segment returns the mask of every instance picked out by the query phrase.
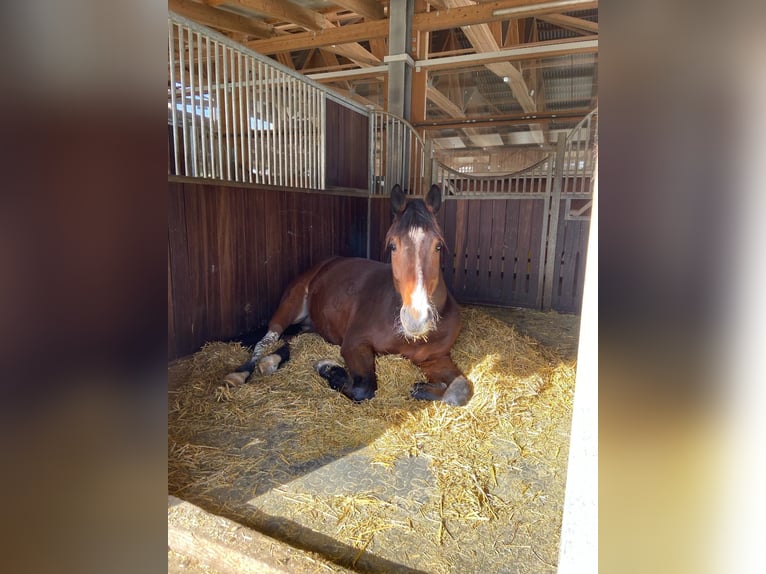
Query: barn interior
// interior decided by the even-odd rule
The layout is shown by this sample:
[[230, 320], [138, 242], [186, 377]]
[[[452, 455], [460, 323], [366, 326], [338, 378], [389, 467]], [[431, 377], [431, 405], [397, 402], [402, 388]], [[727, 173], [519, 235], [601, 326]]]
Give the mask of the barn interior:
[[[169, 570], [176, 572], [476, 572], [556, 572], [558, 562], [577, 361], [577, 347], [597, 167], [598, 3], [590, 1], [474, 0], [168, 0], [168, 298], [169, 410], [168, 414]], [[291, 340], [291, 361], [273, 375], [224, 393], [218, 387], [223, 376], [242, 362], [249, 344], [262, 333], [290, 278], [332, 254], [387, 260], [384, 237], [391, 220], [387, 191], [399, 182], [414, 196], [436, 182], [445, 196], [438, 218], [447, 241], [441, 269], [448, 287], [463, 307], [463, 329], [452, 358], [476, 384], [476, 397], [462, 409], [410, 400], [408, 390], [423, 375], [402, 357], [378, 357], [380, 389], [374, 400], [355, 406], [329, 388], [310, 367], [315, 359], [337, 357], [339, 349], [308, 333]]]

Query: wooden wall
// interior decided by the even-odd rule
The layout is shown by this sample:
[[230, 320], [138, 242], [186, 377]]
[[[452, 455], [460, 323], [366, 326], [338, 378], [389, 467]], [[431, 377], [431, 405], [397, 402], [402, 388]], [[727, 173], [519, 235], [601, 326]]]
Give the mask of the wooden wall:
[[367, 196], [355, 196], [206, 182], [171, 180], [168, 185], [168, 350], [170, 359], [194, 352], [206, 341], [230, 338], [265, 326], [278, 303], [284, 288], [295, 275], [331, 255], [364, 256], [366, 249]]
[[560, 312], [579, 313], [582, 305], [585, 264], [589, 234], [590, 220], [566, 220], [563, 208], [560, 214], [555, 257], [553, 280], [552, 307]]
[[541, 280], [540, 253], [544, 199], [527, 200], [502, 199], [498, 200], [452, 200], [444, 202], [439, 218], [448, 244], [448, 252], [443, 257], [443, 271], [446, 283], [461, 302], [508, 306], [536, 307], [537, 303], [538, 285]]
[[367, 116], [354, 111], [328, 99], [326, 107], [326, 187], [338, 187], [369, 190], [369, 120]]

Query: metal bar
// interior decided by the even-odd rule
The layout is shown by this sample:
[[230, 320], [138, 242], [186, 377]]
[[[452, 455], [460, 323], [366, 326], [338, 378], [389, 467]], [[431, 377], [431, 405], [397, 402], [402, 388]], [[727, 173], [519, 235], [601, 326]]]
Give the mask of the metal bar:
[[238, 172], [238, 154], [239, 152], [237, 139], [238, 135], [237, 124], [237, 111], [235, 93], [236, 72], [234, 63], [235, 61], [235, 51], [229, 48], [228, 53], [227, 67], [229, 75], [229, 82], [225, 87], [226, 98], [229, 105], [230, 117], [227, 123], [227, 145], [229, 149], [229, 162], [232, 173], [228, 179], [232, 181], [239, 181]]
[[246, 69], [243, 70], [243, 61], [242, 54], [238, 53], [237, 64], [239, 83], [238, 93], [239, 121], [240, 125], [239, 134], [240, 146], [241, 166], [240, 171], [241, 177], [241, 181], [246, 181], [245, 172], [247, 161], [245, 156], [246, 152], [246, 141], [248, 129], [248, 119], [244, 117], [247, 101], [243, 102], [243, 97], [246, 101], [247, 95], [247, 79], [245, 79], [245, 89], [243, 94], [243, 84], [242, 79], [243, 71], [246, 75]]
[[209, 177], [214, 178], [216, 173], [215, 166], [215, 151], [213, 131], [213, 125], [214, 121], [213, 112], [212, 82], [211, 77], [212, 72], [211, 51], [211, 42], [208, 37], [205, 44], [207, 80], [207, 89], [208, 123], [208, 132], [209, 158]]
[[226, 157], [226, 180], [232, 180], [231, 171], [231, 146], [229, 140], [230, 125], [229, 114], [228, 73], [228, 64], [227, 51], [231, 51], [224, 45], [222, 51], [223, 77], [224, 84], [223, 91], [224, 110], [225, 112], [224, 132]]
[[321, 92], [320, 99], [320, 117], [321, 119], [319, 132], [320, 136], [320, 155], [319, 159], [320, 165], [320, 181], [321, 189], [326, 189], [326, 141], [324, 135], [326, 132], [326, 103], [327, 95], [325, 92]]
[[[188, 137], [187, 114], [186, 95], [184, 90], [181, 97], [182, 101], [181, 111], [182, 115], [182, 128], [184, 159], [183, 175], [190, 175], [189, 168], [188, 153], [189, 155]], [[184, 53], [185, 49], [184, 42], [184, 29], [179, 27], [179, 56], [180, 78], [182, 89], [184, 89], [186, 85], [185, 62]]]
[[280, 179], [279, 184], [283, 186], [287, 186], [287, 131], [285, 128], [285, 115], [286, 117], [285, 102], [286, 90], [283, 82], [284, 78], [280, 78], [280, 85], [278, 91], [279, 98], [278, 103], [280, 143]]
[[193, 176], [199, 177], [198, 164], [197, 139], [196, 101], [195, 92], [195, 77], [194, 54], [194, 36], [193, 32], [189, 31], [188, 42], [189, 78], [188, 87], [189, 87], [191, 104], [191, 141], [192, 163]]
[[205, 116], [204, 95], [203, 72], [203, 66], [202, 47], [203, 39], [202, 35], [198, 34], [197, 43], [197, 73], [199, 93], [200, 109], [200, 151], [202, 167], [202, 177], [207, 177], [207, 162], [205, 140]]
[[246, 127], [247, 141], [247, 162], [248, 172], [247, 181], [253, 183], [253, 125], [254, 123], [252, 111], [252, 105], [254, 102], [250, 78], [253, 63], [251, 59], [245, 58], [245, 97], [246, 119], [245, 123]]
[[278, 163], [279, 145], [279, 138], [277, 112], [278, 107], [277, 102], [277, 87], [276, 82], [277, 70], [273, 68], [269, 68], [269, 77], [271, 96], [271, 106], [270, 110], [271, 116], [271, 153], [272, 163], [271, 170], [272, 172], [271, 183], [275, 185], [278, 183], [279, 171]]
[[281, 136], [281, 143], [280, 156], [281, 178], [280, 185], [284, 186], [288, 185], [288, 145], [286, 124], [287, 120], [286, 115], [286, 102], [287, 90], [284, 82], [285, 78], [280, 78], [279, 101], [279, 106], [280, 124], [279, 128]]
[[224, 179], [223, 128], [222, 105], [222, 98], [220, 89], [222, 68], [220, 59], [221, 55], [220, 45], [217, 41], [215, 44], [215, 59], [216, 63], [215, 67], [216, 83], [216, 114], [217, 136], [218, 158], [217, 166], [218, 170], [216, 175], [220, 179]]
[[262, 87], [264, 94], [264, 114], [267, 124], [266, 137], [264, 145], [265, 149], [265, 161], [266, 181], [271, 185], [273, 176], [273, 159], [274, 137], [273, 125], [272, 102], [272, 90], [273, 88], [269, 82], [272, 69], [268, 66], [264, 66], [263, 75], [265, 82]]
[[176, 95], [175, 58], [175, 35], [173, 31], [176, 25], [169, 21], [168, 24], [169, 28], [168, 35], [170, 80], [171, 90], [171, 107], [172, 129], [174, 153], [174, 175], [181, 175], [180, 170], [179, 152], [178, 145], [179, 141], [178, 134], [177, 108]]
[[313, 127], [315, 92], [310, 86], [306, 85], [306, 116], [305, 120], [306, 124], [306, 163], [307, 185], [308, 189], [314, 189], [314, 164], [313, 160], [314, 140], [314, 125]]
[[295, 128], [296, 115], [295, 102], [296, 91], [295, 86], [296, 82], [292, 77], [288, 81], [289, 88], [286, 95], [287, 102], [288, 132], [290, 145], [288, 149], [289, 153], [289, 176], [290, 174], [289, 184], [292, 188], [296, 185], [295, 170], [296, 162], [295, 153], [296, 149]]
[[254, 82], [254, 91], [257, 90], [258, 95], [256, 99], [257, 103], [257, 116], [256, 121], [257, 137], [256, 141], [259, 155], [258, 176], [258, 182], [262, 184], [266, 182], [266, 167], [264, 150], [266, 139], [268, 132], [265, 128], [265, 98], [264, 89], [262, 84], [263, 76], [263, 62], [257, 61], [257, 83]]

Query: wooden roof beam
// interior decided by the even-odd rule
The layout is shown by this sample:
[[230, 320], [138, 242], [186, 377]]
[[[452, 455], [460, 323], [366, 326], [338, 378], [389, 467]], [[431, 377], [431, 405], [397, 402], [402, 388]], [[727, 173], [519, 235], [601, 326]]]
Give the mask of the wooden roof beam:
[[379, 20], [385, 17], [383, 6], [376, 0], [333, 0], [333, 4], [340, 6], [348, 10], [364, 17], [370, 20]]
[[388, 34], [388, 20], [380, 20], [358, 24], [341, 26], [314, 32], [297, 33], [274, 37], [267, 40], [259, 40], [248, 42], [247, 46], [254, 50], [267, 55], [274, 54], [279, 52], [316, 47], [323, 47], [357, 42], [374, 38], [385, 38]]
[[287, 0], [205, 0], [206, 4], [213, 6], [228, 6], [240, 8], [250, 11], [268, 15], [269, 17], [290, 22], [308, 30], [320, 30], [327, 27], [324, 23], [329, 23], [323, 15], [292, 3]]
[[[221, 5], [231, 5], [235, 4], [244, 8], [263, 13], [275, 18], [283, 19], [309, 30], [309, 34], [316, 34], [323, 30], [331, 30], [342, 29], [331, 22], [322, 14], [301, 7], [284, 0], [207, 0], [210, 4]], [[374, 65], [380, 63], [379, 59], [356, 42], [350, 42], [343, 46], [338, 42], [333, 42], [329, 44], [320, 45], [294, 44], [287, 48], [267, 52], [248, 43], [248, 47], [265, 54], [273, 54], [300, 49], [323, 47], [336, 54], [345, 57], [362, 66]], [[281, 37], [293, 37], [293, 33]]]
[[[502, 0], [496, 2], [414, 14], [413, 19], [413, 32], [420, 32], [454, 28], [493, 21], [534, 16], [562, 11], [562, 9], [540, 4], [539, 0]], [[388, 23], [385, 19], [307, 32], [289, 34], [268, 39], [248, 42], [247, 46], [258, 52], [269, 55], [284, 51], [329, 46], [387, 37], [388, 33]], [[591, 0], [565, 0], [569, 10], [595, 8], [599, 2]], [[499, 10], [521, 6], [522, 11], [510, 15], [493, 15], [493, 10]], [[208, 0], [221, 2], [224, 0]]]
[[168, 0], [168, 9], [180, 15], [205, 25], [231, 32], [235, 32], [261, 38], [270, 38], [276, 33], [273, 27], [260, 20], [249, 18], [220, 10], [188, 0]]
[[413, 29], [420, 31], [429, 31], [452, 28], [484, 23], [497, 20], [504, 20], [579, 10], [598, 8], [598, 0], [557, 0], [545, 2], [538, 0], [498, 0], [498, 1], [470, 5], [415, 14], [413, 18]]

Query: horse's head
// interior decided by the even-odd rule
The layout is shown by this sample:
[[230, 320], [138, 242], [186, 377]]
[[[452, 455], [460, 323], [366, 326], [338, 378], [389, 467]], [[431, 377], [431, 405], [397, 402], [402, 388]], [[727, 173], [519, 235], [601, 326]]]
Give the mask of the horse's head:
[[440, 272], [440, 252], [445, 242], [435, 216], [441, 204], [441, 189], [436, 185], [432, 185], [425, 199], [407, 199], [398, 183], [391, 191], [391, 204], [394, 220], [386, 236], [386, 243], [391, 251], [391, 260], [395, 287], [401, 298], [402, 304], [399, 314], [401, 332], [406, 338], [416, 340], [427, 338], [428, 333], [434, 329], [439, 318], [437, 306], [441, 301], [435, 301], [435, 293], [442, 297], [446, 294]]

